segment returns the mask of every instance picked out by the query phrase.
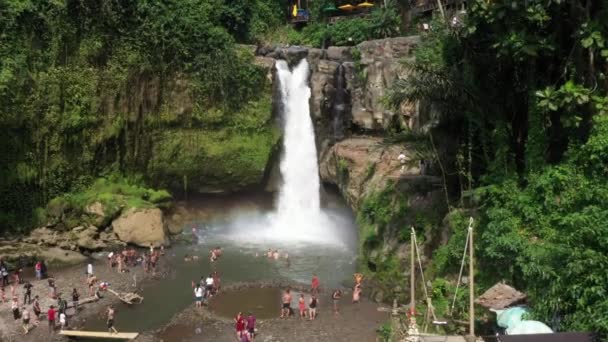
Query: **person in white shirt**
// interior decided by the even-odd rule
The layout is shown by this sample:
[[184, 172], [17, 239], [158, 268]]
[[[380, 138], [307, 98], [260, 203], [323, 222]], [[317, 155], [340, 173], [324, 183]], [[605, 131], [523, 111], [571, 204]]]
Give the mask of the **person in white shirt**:
[[207, 293], [207, 297], [208, 297], [212, 294], [213, 286], [214, 283], [212, 275], [210, 274], [205, 280], [206, 289]]
[[400, 172], [403, 173], [404, 173], [405, 169], [406, 157], [404, 153], [405, 152], [400, 152], [399, 156], [398, 157], [399, 162], [401, 163], [401, 167]]
[[67, 325], [67, 319], [66, 314], [62, 312], [59, 316], [60, 328], [62, 331]]
[[90, 262], [87, 266], [87, 275], [93, 275], [93, 266]]
[[196, 307], [202, 307], [203, 293], [203, 288], [199, 287], [201, 286], [197, 284], [194, 290], [195, 299]]

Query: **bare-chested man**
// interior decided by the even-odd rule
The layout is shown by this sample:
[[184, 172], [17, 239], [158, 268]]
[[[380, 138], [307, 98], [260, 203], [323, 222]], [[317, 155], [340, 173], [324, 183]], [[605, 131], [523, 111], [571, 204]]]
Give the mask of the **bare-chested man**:
[[281, 316], [279, 317], [284, 318], [282, 317], [288, 318], [290, 314], [290, 309], [292, 297], [290, 293], [290, 289], [286, 289], [285, 292], [282, 297], [282, 301]]

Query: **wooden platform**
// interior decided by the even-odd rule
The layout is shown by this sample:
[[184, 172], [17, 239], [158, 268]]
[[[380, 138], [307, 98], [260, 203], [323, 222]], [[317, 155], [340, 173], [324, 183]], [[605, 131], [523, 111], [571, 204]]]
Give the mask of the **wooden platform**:
[[103, 338], [114, 339], [131, 340], [136, 338], [140, 333], [121, 333], [123, 332], [115, 333], [104, 332], [92, 331], [86, 331], [66, 330], [62, 330], [59, 334], [64, 336], [77, 337], [88, 337]]

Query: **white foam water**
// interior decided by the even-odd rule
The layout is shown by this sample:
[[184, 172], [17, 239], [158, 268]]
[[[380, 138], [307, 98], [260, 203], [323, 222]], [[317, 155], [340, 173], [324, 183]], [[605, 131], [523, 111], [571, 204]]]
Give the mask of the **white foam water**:
[[332, 211], [322, 209], [320, 203], [320, 184], [315, 134], [309, 108], [310, 89], [308, 85], [309, 63], [304, 59], [291, 71], [285, 61], [277, 61], [276, 66], [281, 91], [283, 132], [283, 153], [280, 164], [280, 170], [283, 182], [280, 188], [275, 211], [264, 216], [248, 215], [235, 219], [224, 228], [224, 236], [228, 235], [229, 238], [257, 244], [270, 242], [285, 243], [293, 245], [315, 243], [345, 246], [352, 236], [353, 221]]

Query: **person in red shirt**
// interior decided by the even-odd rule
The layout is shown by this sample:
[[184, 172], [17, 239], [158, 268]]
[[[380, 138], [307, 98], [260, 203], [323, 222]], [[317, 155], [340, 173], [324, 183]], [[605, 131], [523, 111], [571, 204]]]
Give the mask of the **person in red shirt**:
[[54, 331], [55, 327], [56, 312], [53, 305], [52, 304], [47, 312], [47, 318], [49, 326], [49, 332], [51, 333]]
[[237, 316], [235, 318], [235, 326], [238, 340], [239, 339], [240, 340], [242, 334], [245, 329], [245, 320], [242, 314], [242, 312], [239, 312]]
[[313, 275], [311, 285], [311, 293], [314, 295], [318, 294], [319, 288], [319, 280], [315, 273]]

